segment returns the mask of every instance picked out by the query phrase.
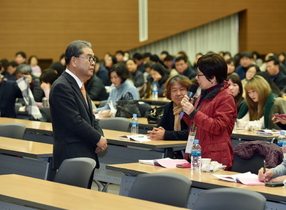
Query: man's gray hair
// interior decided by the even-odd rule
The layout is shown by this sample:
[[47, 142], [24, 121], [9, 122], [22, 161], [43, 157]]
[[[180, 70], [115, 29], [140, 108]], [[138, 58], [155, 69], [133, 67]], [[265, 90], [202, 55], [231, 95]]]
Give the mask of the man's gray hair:
[[72, 57], [73, 56], [78, 56], [83, 53], [82, 50], [82, 48], [87, 47], [91, 48], [92, 47], [91, 43], [86, 41], [81, 40], [78, 40], [71, 42], [68, 46], [65, 52], [65, 57], [66, 65], [68, 65], [69, 64]]

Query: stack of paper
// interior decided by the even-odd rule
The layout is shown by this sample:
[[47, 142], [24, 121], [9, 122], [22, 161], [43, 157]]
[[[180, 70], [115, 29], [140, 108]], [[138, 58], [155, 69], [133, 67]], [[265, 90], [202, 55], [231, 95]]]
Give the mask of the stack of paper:
[[260, 182], [258, 178], [258, 175], [254, 174], [253, 174], [250, 172], [246, 172], [246, 173], [231, 175], [219, 175], [213, 174], [213, 175], [222, 180], [233, 182], [236, 182], [241, 183], [247, 185], [262, 185], [266, 184], [264, 182]]
[[137, 141], [142, 142], [151, 141], [148, 137], [147, 135], [128, 135], [124, 136], [119, 136], [119, 138], [128, 140], [133, 141]]
[[139, 163], [147, 164], [148, 165], [152, 165], [161, 166], [167, 168], [176, 168], [177, 164], [181, 164], [190, 163], [186, 160], [184, 159], [176, 159], [166, 158], [162, 158], [164, 159], [148, 160], [139, 160]]

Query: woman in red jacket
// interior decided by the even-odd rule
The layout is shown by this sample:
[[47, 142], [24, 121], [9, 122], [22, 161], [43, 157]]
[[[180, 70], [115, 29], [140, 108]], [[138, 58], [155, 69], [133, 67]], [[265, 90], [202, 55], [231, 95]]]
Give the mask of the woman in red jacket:
[[227, 166], [225, 170], [230, 170], [233, 163], [233, 150], [231, 142], [231, 135], [237, 115], [237, 110], [234, 98], [228, 88], [229, 84], [225, 81], [227, 76], [227, 65], [223, 58], [217, 54], [210, 53], [203, 56], [198, 60], [197, 67], [197, 74], [196, 78], [200, 87], [202, 90], [201, 94], [196, 101], [194, 105], [189, 102], [188, 96], [185, 96], [182, 100], [181, 104], [185, 113], [184, 119], [195, 133], [195, 138], [200, 140], [200, 144], [202, 148], [202, 158], [210, 158], [214, 161], [217, 161], [222, 164]]

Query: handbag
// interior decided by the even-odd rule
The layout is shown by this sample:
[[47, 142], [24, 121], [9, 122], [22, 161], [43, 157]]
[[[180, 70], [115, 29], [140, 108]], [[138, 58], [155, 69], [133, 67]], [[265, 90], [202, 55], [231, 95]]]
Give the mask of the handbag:
[[150, 110], [150, 114], [147, 116], [148, 124], [158, 124], [160, 122], [161, 118], [163, 115], [164, 110], [164, 106], [162, 106], [156, 107], [158, 106], [155, 107]]
[[117, 101], [116, 108], [117, 111], [116, 112], [115, 117], [119, 117], [132, 118], [133, 114], [137, 114], [137, 117], [141, 117], [138, 100], [134, 100], [132, 94], [129, 92], [125, 92], [127, 93], [123, 94], [121, 98]]

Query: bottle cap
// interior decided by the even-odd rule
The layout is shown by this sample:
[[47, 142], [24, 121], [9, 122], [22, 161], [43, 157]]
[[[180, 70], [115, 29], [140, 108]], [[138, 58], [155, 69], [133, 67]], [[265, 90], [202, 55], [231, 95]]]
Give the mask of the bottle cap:
[[285, 131], [280, 131], [281, 136], [282, 135], [285, 135]]
[[199, 143], [199, 140], [198, 139], [194, 139], [194, 143]]
[[133, 114], [133, 117], [137, 117], [137, 114]]

